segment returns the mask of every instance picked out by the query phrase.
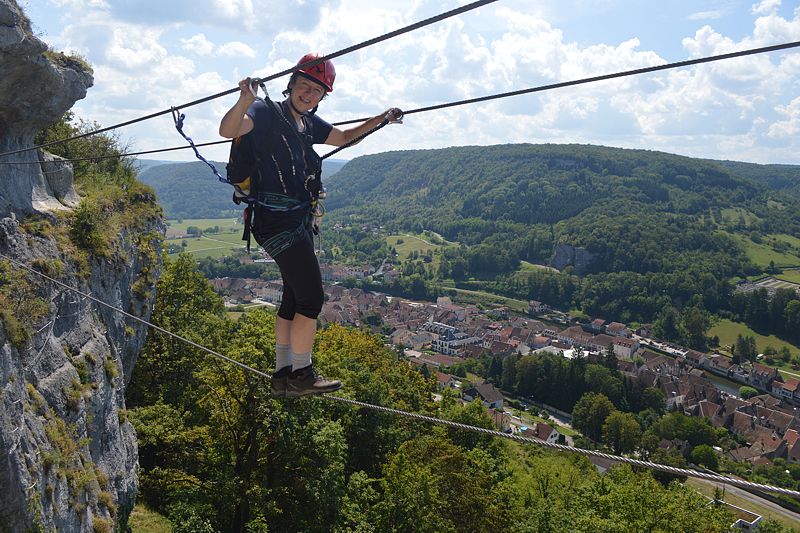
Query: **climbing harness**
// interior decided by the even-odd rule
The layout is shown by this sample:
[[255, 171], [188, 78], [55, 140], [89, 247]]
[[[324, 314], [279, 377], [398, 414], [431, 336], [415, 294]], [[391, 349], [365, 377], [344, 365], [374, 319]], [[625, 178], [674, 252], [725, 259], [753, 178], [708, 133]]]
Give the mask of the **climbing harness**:
[[[310, 208], [312, 234], [317, 237], [317, 254], [321, 254], [320, 226], [325, 212], [322, 200], [327, 196], [321, 178], [323, 160], [359, 142], [368, 136], [389, 124], [402, 122], [403, 114], [401, 110], [395, 108], [389, 111], [376, 126], [322, 156], [317, 156], [307, 135], [303, 135], [290, 123], [280, 105], [270, 99], [264, 80], [256, 78], [247, 86], [252, 95], [272, 112], [280, 124], [281, 128], [294, 136], [300, 143], [308, 172], [304, 180], [304, 187], [310, 196], [310, 200], [301, 202], [267, 201], [258, 191], [261, 161], [257, 147], [253, 146], [251, 138], [245, 135], [232, 139], [227, 178], [222, 176], [213, 164], [200, 154], [193, 140], [183, 131], [185, 115], [173, 107], [172, 115], [177, 131], [189, 144], [198, 159], [207, 164], [220, 181], [234, 187], [233, 200], [237, 205], [245, 202], [243, 240], [246, 241], [246, 250], [250, 251], [253, 218], [256, 207], [275, 212], [297, 211]], [[273, 156], [272, 159], [280, 182], [286, 187], [281, 168]], [[257, 92], [260, 86], [265, 95], [262, 99]], [[330, 75], [326, 80], [329, 87], [333, 79]], [[291, 153], [287, 140], [282, 136], [287, 149]], [[293, 176], [295, 173], [294, 164], [292, 160]], [[271, 199], [276, 200], [277, 195], [273, 195]]]

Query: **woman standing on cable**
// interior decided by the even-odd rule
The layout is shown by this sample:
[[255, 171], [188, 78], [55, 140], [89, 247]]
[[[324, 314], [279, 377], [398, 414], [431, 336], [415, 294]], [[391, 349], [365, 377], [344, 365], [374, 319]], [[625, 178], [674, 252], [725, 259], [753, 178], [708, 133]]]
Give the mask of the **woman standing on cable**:
[[316, 320], [322, 308], [324, 297], [320, 269], [314, 250], [311, 222], [312, 218], [313, 176], [318, 171], [319, 159], [310, 147], [314, 144], [326, 144], [338, 147], [351, 142], [380, 124], [385, 118], [398, 122], [403, 115], [399, 109], [393, 108], [352, 128], [343, 130], [333, 126], [315, 114], [320, 101], [333, 90], [335, 71], [332, 61], [328, 60], [305, 66], [319, 59], [319, 54], [312, 53], [301, 57], [284, 93], [285, 100], [278, 104], [256, 98], [250, 77], [240, 81], [239, 100], [223, 117], [219, 129], [220, 135], [227, 138], [249, 136], [257, 163], [257, 199], [252, 230], [254, 238], [278, 264], [283, 280], [283, 296], [276, 320], [276, 370], [271, 379], [272, 396], [296, 397], [331, 392], [341, 388], [341, 382], [319, 376], [313, 368], [311, 355], [316, 329]]

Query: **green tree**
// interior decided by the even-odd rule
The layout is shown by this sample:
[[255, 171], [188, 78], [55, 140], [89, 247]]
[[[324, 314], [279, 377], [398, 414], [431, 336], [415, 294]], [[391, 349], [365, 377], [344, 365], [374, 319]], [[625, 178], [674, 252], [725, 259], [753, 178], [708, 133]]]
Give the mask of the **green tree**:
[[377, 512], [377, 507], [380, 500], [380, 496], [377, 490], [377, 480], [369, 478], [364, 472], [359, 471], [353, 473], [349, 478], [345, 494], [342, 499], [341, 510], [337, 527], [333, 530], [339, 533], [352, 532], [377, 533], [376, 523], [378, 519]]
[[623, 383], [616, 372], [605, 366], [594, 364], [590, 364], [586, 366], [584, 377], [587, 390], [603, 394], [615, 404], [619, 404], [619, 402], [622, 397]]
[[606, 349], [603, 360], [603, 365], [612, 370], [616, 372], [618, 365], [616, 354], [614, 353], [614, 349], [613, 344], [609, 344]]
[[742, 361], [755, 361], [757, 355], [755, 338], [753, 336], [738, 334], [733, 350], [735, 356]]
[[740, 386], [739, 389], [739, 394], [742, 399], [747, 399], [751, 398], [760, 394], [758, 390], [752, 387], [748, 386]]
[[787, 332], [795, 332], [790, 334], [792, 339], [796, 341], [800, 340], [800, 328], [800, 300], [795, 299], [787, 303], [784, 311], [785, 327]]
[[[205, 277], [197, 269], [196, 263], [189, 254], [181, 254], [174, 261], [166, 260], [162, 275], [157, 284], [157, 298], [151, 318], [153, 323], [167, 330], [205, 345], [216, 339], [231, 327], [223, 322], [222, 315], [224, 308], [223, 299], [215, 293]], [[167, 403], [183, 409], [192, 410], [198, 400], [196, 379], [194, 373], [200, 359], [197, 349], [180, 340], [159, 331], [153, 331], [148, 336], [133, 372], [132, 382], [126, 393], [129, 406], [151, 405], [161, 398]]]
[[614, 468], [605, 476], [580, 490], [573, 501], [572, 531], [728, 531], [734, 517], [724, 509], [708, 505], [708, 501], [693, 489], [679, 484], [661, 486], [648, 474], [635, 474], [628, 465]]
[[719, 459], [716, 453], [711, 446], [704, 444], [694, 447], [691, 453], [691, 459], [693, 463], [704, 466], [715, 471], [719, 469]]
[[[650, 454], [650, 461], [656, 463], [683, 469], [687, 468], [687, 461], [678, 449], [672, 448], [666, 449], [658, 448]], [[688, 478], [684, 475], [680, 475], [658, 471], [653, 471], [651, 475], [664, 486], [669, 486], [672, 482], [677, 480], [683, 483]]]
[[642, 435], [640, 441], [640, 452], [644, 460], [648, 460], [658, 448], [661, 439], [654, 431], [646, 430]]
[[680, 317], [676, 309], [669, 304], [660, 311], [653, 325], [653, 333], [656, 338], [670, 341], [679, 342], [684, 338], [684, 334], [681, 328]]
[[681, 317], [682, 328], [685, 333], [685, 340], [688, 346], [696, 350], [705, 351], [708, 346], [708, 340], [705, 334], [711, 325], [710, 315], [705, 311], [696, 307], [691, 307], [683, 310]]
[[661, 438], [669, 440], [678, 439], [685, 440], [694, 447], [702, 444], [715, 445], [717, 436], [713, 426], [707, 418], [685, 416], [682, 412], [672, 412], [667, 414], [651, 427]]
[[613, 411], [605, 420], [602, 427], [602, 434], [603, 442], [613, 450], [614, 454], [628, 453], [633, 451], [639, 444], [641, 436], [641, 429], [639, 424], [635, 417], [630, 413], [624, 413], [617, 411]]
[[653, 387], [647, 387], [642, 392], [641, 404], [643, 409], [651, 409], [660, 415], [664, 414], [666, 407], [666, 399], [664, 393], [660, 389]]
[[416, 438], [402, 445], [392, 457], [386, 467], [386, 473], [380, 484], [385, 498], [380, 506], [379, 531], [453, 532], [460, 531], [501, 531], [511, 527], [514, 519], [509, 513], [511, 507], [510, 494], [504, 483], [497, 481], [492, 472], [485, 469], [485, 462], [476, 455], [468, 453], [444, 439], [435, 435]]
[[605, 395], [598, 393], [590, 392], [583, 395], [576, 404], [572, 412], [573, 419], [572, 425], [587, 437], [597, 442], [601, 441], [603, 425], [606, 419], [615, 409], [613, 404]]

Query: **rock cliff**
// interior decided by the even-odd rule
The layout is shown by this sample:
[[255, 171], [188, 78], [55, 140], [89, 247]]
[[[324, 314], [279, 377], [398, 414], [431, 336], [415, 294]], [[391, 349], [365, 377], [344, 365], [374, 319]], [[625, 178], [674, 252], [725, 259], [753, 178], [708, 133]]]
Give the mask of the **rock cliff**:
[[[92, 74], [83, 62], [56, 52], [49, 51], [46, 45], [32, 34], [29, 21], [14, 0], [0, 0], [0, 64], [2, 68], [0, 79], [0, 153], [30, 147], [37, 132], [60, 117], [78, 100], [84, 97], [93, 80]], [[3, 178], [0, 182], [0, 218], [12, 213], [25, 214], [38, 210], [52, 210], [73, 206], [77, 199], [71, 187], [65, 189], [65, 181], [59, 177], [61, 165], [52, 158], [44, 165], [36, 164], [47, 157], [38, 150], [0, 157]], [[4, 162], [20, 162], [10, 166]]]
[[550, 260], [549, 265], [559, 270], [563, 270], [568, 266], [573, 266], [576, 274], [583, 275], [587, 273], [594, 258], [593, 254], [584, 248], [570, 245], [562, 243], [558, 243]]
[[[56, 157], [38, 150], [0, 157], [0, 162], [12, 160], [20, 164], [0, 165], [0, 433], [0, 533], [23, 531], [109, 531], [127, 520], [137, 492], [137, 449], [134, 429], [126, 419], [124, 391], [147, 332], [142, 324], [18, 266], [18, 262], [91, 296], [145, 320], [149, 318], [154, 296], [154, 283], [160, 271], [160, 249], [164, 228], [156, 207], [115, 227], [112, 241], [105, 253], [93, 253], [70, 241], [69, 225], [81, 200], [73, 186], [72, 166]], [[30, 24], [14, 0], [0, 0], [0, 153], [30, 147], [37, 131], [62, 116], [92, 85], [92, 75], [82, 63], [51, 52], [30, 32]], [[155, 207], [153, 194], [145, 192], [128, 201]]]

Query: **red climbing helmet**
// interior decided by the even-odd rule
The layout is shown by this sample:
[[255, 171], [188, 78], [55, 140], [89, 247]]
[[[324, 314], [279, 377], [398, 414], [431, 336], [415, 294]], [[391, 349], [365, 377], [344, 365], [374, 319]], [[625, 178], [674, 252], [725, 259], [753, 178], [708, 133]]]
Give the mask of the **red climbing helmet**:
[[[320, 84], [325, 88], [327, 92], [332, 92], [336, 73], [333, 63], [329, 59], [317, 64], [299, 69], [297, 73]], [[298, 66], [321, 58], [319, 54], [315, 52], [304, 55], [297, 63]]]

